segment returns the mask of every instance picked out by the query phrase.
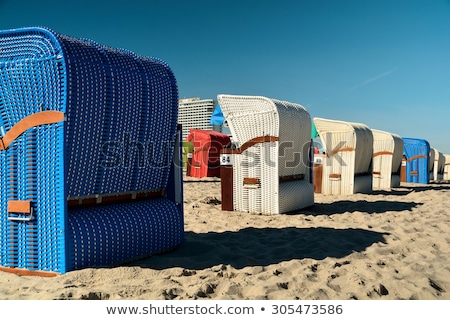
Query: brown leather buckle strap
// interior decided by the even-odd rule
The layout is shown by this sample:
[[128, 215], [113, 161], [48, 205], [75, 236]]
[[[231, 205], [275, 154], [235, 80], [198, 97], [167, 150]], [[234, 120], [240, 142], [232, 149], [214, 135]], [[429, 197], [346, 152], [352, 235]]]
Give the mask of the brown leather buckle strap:
[[279, 141], [279, 138], [275, 136], [259, 136], [261, 137], [256, 137], [244, 143], [240, 148], [234, 149], [222, 149], [221, 153], [224, 154], [240, 154], [242, 153], [249, 148], [257, 144], [261, 143], [270, 142], [274, 142]]
[[373, 157], [375, 157], [383, 155], [393, 155], [393, 152], [387, 151], [379, 151], [381, 152], [377, 152], [373, 154]]
[[355, 151], [355, 148], [347, 147], [342, 148], [333, 150], [329, 153], [327, 153], [327, 157], [331, 157], [336, 154], [340, 152], [350, 152]]
[[6, 267], [0, 266], [0, 271], [15, 274], [19, 276], [29, 276], [50, 277], [54, 277], [58, 275], [59, 275], [59, 273], [47, 271], [36, 270], [20, 269], [12, 267]]
[[11, 143], [27, 130], [40, 125], [57, 123], [64, 120], [64, 113], [57, 111], [51, 111], [43, 111], [33, 114], [22, 119], [13, 126], [1, 139], [0, 146], [0, 150], [6, 150]]
[[418, 156], [414, 156], [412, 157], [407, 159], [406, 162], [408, 162], [412, 161], [416, 159], [427, 158], [427, 156], [423, 155], [416, 155]]
[[[31, 202], [26, 200], [12, 200], [8, 201], [8, 209], [7, 207], [8, 215], [8, 219], [12, 221], [28, 221], [32, 220], [33, 216], [33, 212], [31, 204]], [[18, 214], [23, 215], [21, 216], [17, 216]]]
[[239, 153], [241, 153], [247, 149], [259, 143], [272, 142], [280, 141], [279, 140], [279, 138], [275, 136], [260, 136], [262, 137], [257, 137], [250, 140], [244, 143], [239, 149]]
[[244, 185], [258, 185], [260, 184], [260, 180], [261, 179], [257, 178], [244, 177], [243, 182]]
[[12, 200], [8, 201], [8, 212], [11, 213], [25, 213], [30, 214], [31, 212], [31, 203], [30, 201], [20, 200]]

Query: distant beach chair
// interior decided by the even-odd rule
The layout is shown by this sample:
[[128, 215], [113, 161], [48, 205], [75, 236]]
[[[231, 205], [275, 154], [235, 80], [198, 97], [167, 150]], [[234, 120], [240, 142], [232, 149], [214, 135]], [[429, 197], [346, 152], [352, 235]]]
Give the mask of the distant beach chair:
[[428, 171], [429, 169], [429, 181], [434, 181], [435, 179], [434, 173], [435, 163], [434, 158], [435, 160], [436, 154], [436, 149], [435, 149], [430, 146], [429, 159], [429, 163], [428, 161], [429, 166]]
[[[271, 214], [285, 213], [314, 205], [314, 196], [311, 167], [312, 155], [311, 130], [311, 118], [306, 109], [300, 105], [284, 101], [257, 96], [218, 95], [218, 101], [232, 133], [232, 142], [236, 148], [227, 150], [222, 155], [222, 169], [229, 168], [229, 178], [226, 183], [222, 183], [222, 209], [227, 210], [234, 210], [254, 213]], [[230, 197], [229, 202], [233, 204], [227, 208], [223, 206], [226, 195]], [[227, 180], [221, 172], [221, 179]]]
[[0, 264], [3, 270], [28, 274], [55, 274], [88, 267], [109, 266], [170, 250], [180, 245], [184, 239], [182, 177], [181, 165], [175, 165], [181, 157], [181, 130], [177, 125], [178, 94], [176, 80], [169, 66], [159, 59], [139, 56], [127, 50], [108, 48], [90, 40], [72, 38], [45, 28], [23, 28], [0, 31], [0, 125], [2, 133], [0, 148]]
[[405, 182], [410, 183], [428, 184], [431, 176], [433, 167], [430, 163], [430, 159], [434, 159], [434, 151], [430, 147], [428, 141], [418, 138], [409, 138], [403, 137], [404, 147], [404, 154], [406, 158], [405, 163], [406, 163], [405, 176]]
[[443, 180], [444, 171], [445, 163], [445, 155], [437, 149], [436, 148], [432, 148], [434, 151], [434, 158], [433, 177], [433, 181], [439, 181]]
[[443, 173], [443, 180], [448, 181], [450, 181], [450, 155], [446, 154], [445, 155], [445, 161]]
[[322, 176], [322, 181], [315, 181], [315, 183], [321, 183], [321, 190], [323, 194], [338, 194], [347, 195], [357, 193], [370, 193], [372, 190], [372, 175], [373, 135], [371, 129], [363, 124], [319, 118], [314, 118], [313, 120], [327, 156], [323, 159]]
[[379, 130], [372, 129], [374, 142], [373, 147], [373, 161], [372, 165], [373, 169], [373, 190], [386, 190], [400, 186], [400, 171], [402, 163], [402, 159], [404, 146], [402, 138], [399, 135]]
[[222, 149], [230, 144], [230, 137], [226, 134], [212, 130], [204, 130], [191, 128], [189, 133], [187, 136], [186, 141], [192, 143], [193, 149], [188, 162], [187, 175], [193, 177], [199, 178], [208, 177], [220, 177], [220, 154]]
[[193, 146], [192, 142], [184, 141], [182, 143], [183, 154], [182, 161], [183, 170], [187, 170], [185, 171], [187, 172], [188, 159], [192, 157], [193, 147]]

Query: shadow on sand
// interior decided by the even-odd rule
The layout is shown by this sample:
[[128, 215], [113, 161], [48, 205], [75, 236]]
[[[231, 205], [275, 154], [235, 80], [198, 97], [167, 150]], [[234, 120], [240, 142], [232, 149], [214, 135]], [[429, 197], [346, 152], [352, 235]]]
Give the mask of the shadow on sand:
[[404, 196], [409, 194], [414, 191], [412, 188], [395, 188], [397, 189], [385, 190], [373, 190], [371, 194], [374, 195], [394, 196]]
[[389, 234], [360, 229], [306, 228], [289, 227], [280, 229], [272, 228], [247, 228], [234, 232], [225, 232], [221, 233], [213, 232], [203, 233], [185, 232], [185, 243], [172, 252], [167, 253], [131, 263], [130, 265], [158, 269], [177, 267], [199, 270], [222, 264], [232, 266], [238, 269], [250, 266], [266, 266], [284, 261], [308, 258], [319, 260], [329, 257], [342, 258], [354, 252], [360, 252], [375, 243], [385, 243], [385, 236]]
[[[450, 190], [450, 181], [431, 181], [427, 184], [415, 183], [405, 182], [401, 182], [401, 184], [399, 187], [392, 189], [398, 191], [402, 190], [403, 191], [416, 192], [432, 190]], [[390, 191], [388, 189], [387, 194], [390, 194]]]
[[185, 180], [182, 182], [186, 184], [195, 183], [220, 183], [220, 181], [212, 180], [203, 180], [199, 179], [197, 180]]
[[301, 213], [308, 215], [325, 215], [340, 214], [359, 211], [371, 214], [380, 214], [389, 211], [400, 211], [411, 210], [416, 207], [423, 205], [423, 203], [411, 202], [405, 202], [381, 200], [373, 201], [360, 200], [356, 201], [344, 200], [336, 201], [332, 203], [316, 203], [311, 207]]

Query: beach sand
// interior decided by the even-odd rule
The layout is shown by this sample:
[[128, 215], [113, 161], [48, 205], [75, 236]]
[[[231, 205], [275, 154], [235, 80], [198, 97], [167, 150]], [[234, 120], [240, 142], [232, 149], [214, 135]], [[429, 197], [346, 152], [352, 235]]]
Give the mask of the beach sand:
[[20, 276], [0, 271], [0, 299], [132, 299], [136, 300], [189, 299], [306, 299], [310, 300], [385, 299], [450, 299], [450, 183], [419, 185], [404, 184], [390, 191], [345, 196], [315, 195], [315, 206], [292, 214], [266, 215], [221, 211], [221, 191], [219, 178], [198, 179], [186, 177], [184, 185], [185, 213], [185, 243], [176, 250], [118, 267], [104, 268], [92, 268], [71, 272], [51, 278]]

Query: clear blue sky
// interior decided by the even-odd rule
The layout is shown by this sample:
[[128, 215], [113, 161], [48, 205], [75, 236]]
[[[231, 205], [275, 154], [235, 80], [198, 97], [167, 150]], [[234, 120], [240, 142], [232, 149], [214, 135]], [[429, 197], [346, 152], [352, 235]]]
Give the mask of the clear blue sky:
[[0, 0], [0, 30], [29, 26], [46, 26], [69, 36], [90, 38], [104, 45], [127, 48], [141, 55], [154, 56], [165, 60], [173, 70], [178, 82], [180, 97], [199, 97], [203, 99], [216, 99], [218, 93], [260, 95], [301, 104], [306, 107], [312, 116], [363, 123], [372, 128], [396, 133], [404, 137], [424, 138], [443, 153], [450, 154], [450, 0], [256, 0], [111, 0], [107, 1], [83, 0], [72, 1], [50, 0]]

